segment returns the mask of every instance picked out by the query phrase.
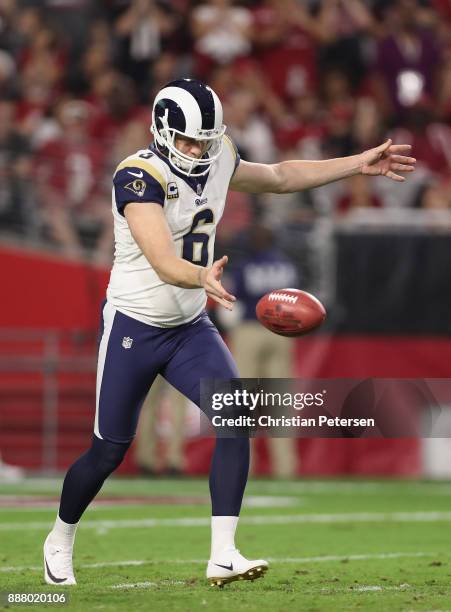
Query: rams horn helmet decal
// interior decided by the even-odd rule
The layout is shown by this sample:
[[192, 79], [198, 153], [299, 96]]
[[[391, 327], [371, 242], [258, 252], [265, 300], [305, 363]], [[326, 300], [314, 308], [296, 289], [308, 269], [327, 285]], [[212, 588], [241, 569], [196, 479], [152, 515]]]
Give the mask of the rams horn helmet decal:
[[[168, 83], [156, 96], [153, 107], [151, 131], [153, 133], [156, 145], [160, 152], [167, 156], [171, 164], [179, 171], [187, 176], [200, 176], [205, 175], [221, 153], [223, 137], [226, 127], [223, 123], [223, 114], [221, 102], [215, 92], [209, 87], [201, 82], [194, 79], [180, 79]], [[175, 147], [175, 140], [177, 135], [207, 143], [206, 150], [200, 159], [184, 154]]]

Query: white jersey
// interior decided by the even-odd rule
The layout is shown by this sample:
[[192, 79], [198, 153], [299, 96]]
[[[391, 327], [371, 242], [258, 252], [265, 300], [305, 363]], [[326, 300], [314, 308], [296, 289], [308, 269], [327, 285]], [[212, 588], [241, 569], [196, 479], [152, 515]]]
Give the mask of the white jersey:
[[174, 169], [166, 158], [153, 146], [149, 149], [140, 151], [128, 157], [117, 166], [113, 181], [112, 208], [114, 217], [115, 257], [107, 292], [107, 300], [122, 313], [148, 324], [160, 327], [172, 327], [194, 320], [205, 308], [207, 298], [204, 288], [194, 289], [180, 288], [163, 282], [152, 267], [131, 234], [124, 212], [126, 204], [132, 202], [149, 202], [149, 206], [161, 205], [173, 238], [178, 256], [198, 265], [208, 266], [213, 262], [216, 227], [222, 216], [230, 180], [239, 162], [237, 151], [229, 138], [224, 135], [224, 145], [220, 157], [214, 162], [207, 175], [202, 177], [188, 177]]

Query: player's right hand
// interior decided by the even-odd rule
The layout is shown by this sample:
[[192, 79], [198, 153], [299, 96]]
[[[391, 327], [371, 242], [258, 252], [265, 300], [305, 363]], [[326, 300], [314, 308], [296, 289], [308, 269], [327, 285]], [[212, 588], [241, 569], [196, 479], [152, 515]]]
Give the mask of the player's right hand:
[[228, 263], [228, 256], [223, 256], [222, 258], [214, 262], [212, 266], [203, 270], [201, 276], [203, 286], [208, 296], [223, 306], [228, 310], [232, 310], [233, 304], [236, 300], [235, 296], [227, 292], [222, 285], [221, 281], [225, 265]]
[[361, 174], [373, 176], [381, 175], [398, 182], [404, 182], [406, 178], [397, 172], [413, 172], [415, 169], [416, 159], [406, 155], [411, 149], [411, 145], [405, 144], [399, 144], [393, 145], [390, 138], [387, 141], [379, 146], [364, 152], [360, 155], [362, 161], [361, 166]]

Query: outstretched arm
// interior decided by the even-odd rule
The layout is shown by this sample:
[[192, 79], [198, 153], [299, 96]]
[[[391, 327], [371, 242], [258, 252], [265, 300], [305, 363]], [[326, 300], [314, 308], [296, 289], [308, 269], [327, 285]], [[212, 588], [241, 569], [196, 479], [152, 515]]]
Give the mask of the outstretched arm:
[[256, 193], [290, 193], [313, 188], [357, 174], [372, 175], [383, 175], [395, 181], [404, 181], [405, 177], [397, 173], [412, 172], [415, 168], [416, 160], [406, 155], [410, 150], [410, 145], [393, 145], [390, 139], [381, 145], [357, 155], [327, 160], [314, 161], [296, 160], [284, 161], [277, 164], [256, 164], [242, 161], [238, 167], [232, 179], [230, 186], [232, 190]]

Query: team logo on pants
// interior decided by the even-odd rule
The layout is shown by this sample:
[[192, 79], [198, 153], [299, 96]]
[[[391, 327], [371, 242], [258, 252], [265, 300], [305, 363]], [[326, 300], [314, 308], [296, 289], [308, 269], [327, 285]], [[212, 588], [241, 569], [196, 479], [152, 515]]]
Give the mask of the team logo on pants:
[[132, 347], [133, 339], [129, 337], [124, 337], [122, 343], [122, 347], [125, 349], [129, 349]]

